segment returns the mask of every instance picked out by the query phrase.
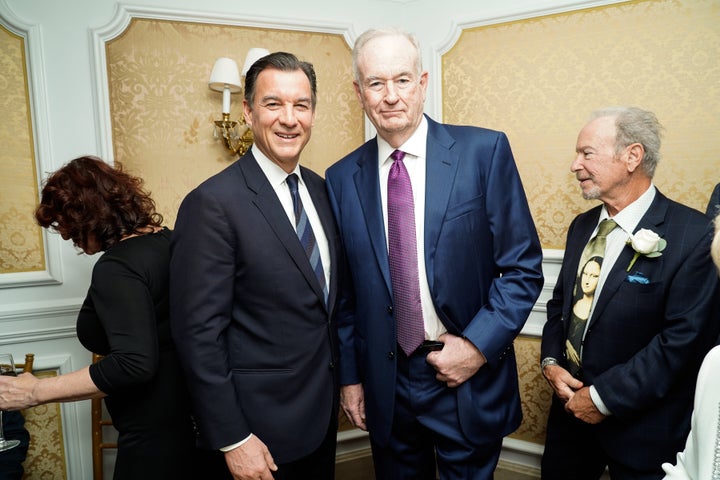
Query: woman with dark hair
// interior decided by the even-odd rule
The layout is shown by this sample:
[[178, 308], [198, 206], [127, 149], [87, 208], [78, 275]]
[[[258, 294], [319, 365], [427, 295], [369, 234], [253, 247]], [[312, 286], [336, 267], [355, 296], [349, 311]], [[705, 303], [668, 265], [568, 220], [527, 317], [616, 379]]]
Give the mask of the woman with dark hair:
[[112, 167], [96, 157], [80, 157], [66, 164], [47, 179], [35, 215], [38, 223], [57, 232], [87, 254], [104, 253], [95, 264], [88, 293], [77, 318], [77, 335], [82, 344], [91, 351], [104, 356], [97, 363], [68, 374], [40, 379], [30, 374], [0, 378], [0, 409], [19, 409], [50, 402], [61, 402], [104, 397], [114, 425], [119, 433], [114, 480], [128, 479], [201, 478], [192, 471], [199, 466], [187, 389], [178, 364], [169, 328], [168, 281], [171, 231], [162, 226], [163, 217], [155, 211], [155, 202], [142, 188], [142, 180], [125, 173], [120, 166]]

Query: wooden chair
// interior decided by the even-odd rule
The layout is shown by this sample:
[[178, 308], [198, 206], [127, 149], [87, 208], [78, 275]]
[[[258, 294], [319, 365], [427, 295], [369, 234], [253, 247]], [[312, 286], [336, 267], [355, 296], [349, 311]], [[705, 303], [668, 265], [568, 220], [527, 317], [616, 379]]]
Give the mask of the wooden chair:
[[34, 354], [28, 353], [25, 355], [25, 359], [24, 363], [15, 363], [15, 368], [22, 371], [23, 373], [28, 372], [32, 372], [34, 360]]
[[[103, 439], [103, 428], [107, 426], [112, 426], [112, 421], [103, 418], [102, 398], [91, 399], [92, 448], [93, 464], [93, 476], [94, 480], [103, 480], [104, 473], [103, 470], [103, 451], [106, 449], [117, 449], [117, 442], [105, 442]], [[93, 354], [93, 364], [100, 360], [102, 356], [97, 354]]]

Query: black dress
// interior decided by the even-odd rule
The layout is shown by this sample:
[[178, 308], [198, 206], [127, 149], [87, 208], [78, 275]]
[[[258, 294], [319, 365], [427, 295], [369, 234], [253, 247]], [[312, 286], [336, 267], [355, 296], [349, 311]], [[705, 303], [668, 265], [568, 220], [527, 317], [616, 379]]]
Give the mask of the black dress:
[[126, 239], [109, 248], [94, 265], [91, 284], [77, 321], [77, 337], [86, 348], [105, 357], [89, 367], [91, 379], [99, 389], [108, 395], [105, 400], [108, 411], [119, 434], [114, 480], [201, 478], [195, 469], [200, 468], [190, 410], [189, 396], [172, 341], [170, 331], [168, 296], [170, 230], [164, 229], [159, 232]]

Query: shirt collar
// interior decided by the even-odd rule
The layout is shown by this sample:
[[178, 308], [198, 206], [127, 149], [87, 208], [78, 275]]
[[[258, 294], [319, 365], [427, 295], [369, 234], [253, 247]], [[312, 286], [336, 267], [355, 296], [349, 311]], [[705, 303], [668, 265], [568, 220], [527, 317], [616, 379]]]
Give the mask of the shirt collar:
[[[420, 123], [415, 131], [406, 142], [401, 145], [398, 149], [412, 156], [422, 158], [426, 157], [428, 122], [424, 114]], [[377, 137], [378, 147], [378, 159], [380, 166], [389, 161], [390, 154], [396, 149], [378, 135]]]
[[[289, 174], [283, 170], [280, 166], [273, 162], [257, 148], [253, 145], [251, 151], [261, 169], [270, 183], [273, 189], [277, 190], [286, 180]], [[299, 162], [291, 173], [296, 173], [301, 183], [302, 181], [302, 177], [300, 171]]]
[[[650, 207], [656, 195], [656, 187], [651, 183], [650, 187], [637, 199], [619, 212], [613, 218], [616, 222], [626, 233], [631, 234], [636, 228], [642, 218]], [[605, 206], [603, 205], [599, 220], [600, 221], [610, 217]]]

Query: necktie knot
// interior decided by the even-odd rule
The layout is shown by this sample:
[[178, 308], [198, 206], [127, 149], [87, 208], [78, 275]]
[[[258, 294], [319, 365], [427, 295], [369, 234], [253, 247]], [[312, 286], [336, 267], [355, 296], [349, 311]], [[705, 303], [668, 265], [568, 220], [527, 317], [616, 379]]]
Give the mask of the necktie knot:
[[294, 174], [291, 174], [287, 177], [286, 181], [291, 192], [291, 194], [295, 194], [298, 190], [298, 178], [297, 174], [293, 173]]
[[617, 227], [617, 223], [611, 219], [606, 219], [601, 222], [600, 223], [598, 228], [597, 237], [607, 237], [608, 234]]
[[403, 160], [406, 153], [400, 150], [395, 150], [391, 153], [390, 157], [395, 161], [401, 161]]

